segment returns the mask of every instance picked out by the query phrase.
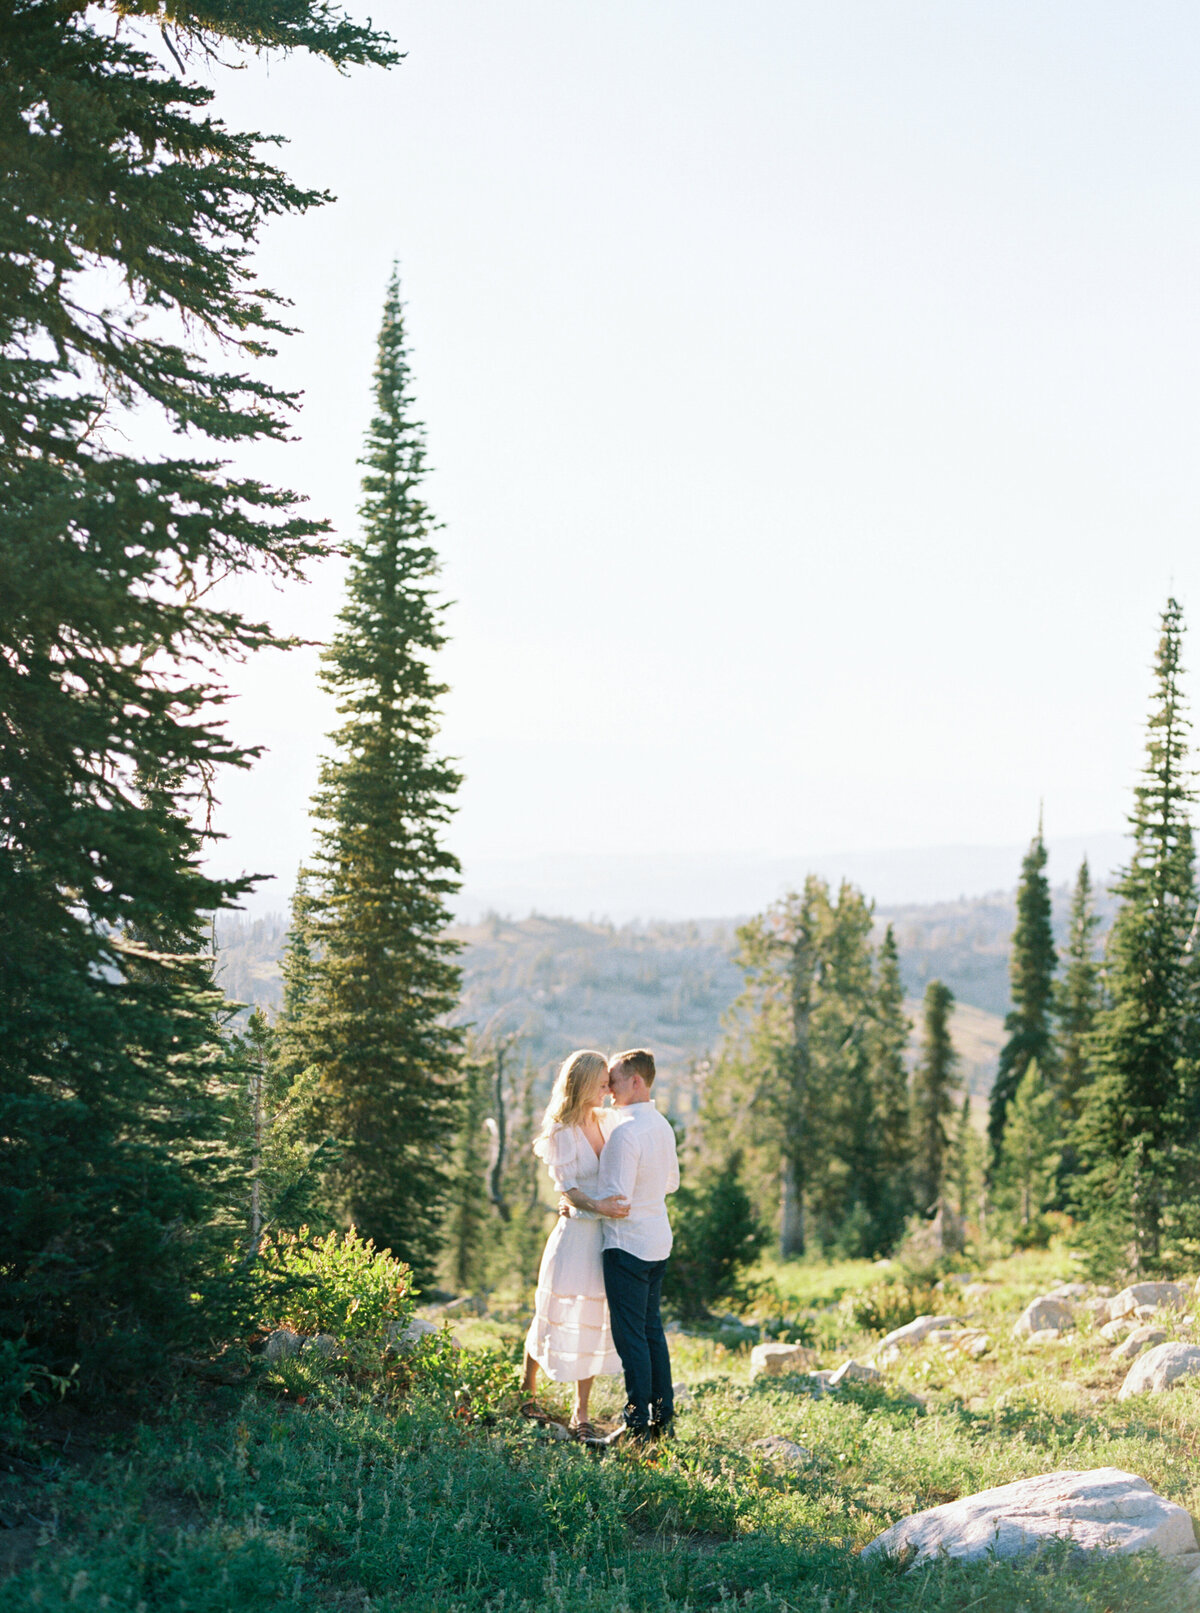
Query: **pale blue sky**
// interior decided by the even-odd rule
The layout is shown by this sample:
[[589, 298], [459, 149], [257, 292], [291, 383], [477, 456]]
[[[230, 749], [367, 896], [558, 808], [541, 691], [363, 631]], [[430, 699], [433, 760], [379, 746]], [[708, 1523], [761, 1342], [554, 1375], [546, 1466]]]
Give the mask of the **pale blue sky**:
[[[453, 842], [471, 869], [558, 854], [772, 856], [1027, 840], [1043, 797], [1049, 831], [1073, 837], [1120, 827], [1138, 762], [1158, 610], [1173, 586], [1200, 627], [1196, 530], [1200, 504], [1200, 10], [1185, 4], [952, 3], [645, 0], [424, 0], [375, 8], [410, 54], [399, 70], [343, 78], [298, 60], [213, 77], [229, 121], [287, 134], [290, 171], [339, 193], [338, 205], [267, 233], [263, 275], [294, 298], [301, 327], [277, 368], [307, 393], [298, 446], [256, 460], [350, 528], [375, 331], [390, 259], [400, 259], [451, 609], [445, 742], [467, 772]], [[290, 875], [305, 846], [307, 797], [328, 712], [315, 696], [311, 654], [239, 673], [238, 731], [270, 744], [270, 758], [224, 790], [222, 865]], [[303, 594], [268, 597], [277, 620], [320, 638], [339, 599], [332, 566]]]

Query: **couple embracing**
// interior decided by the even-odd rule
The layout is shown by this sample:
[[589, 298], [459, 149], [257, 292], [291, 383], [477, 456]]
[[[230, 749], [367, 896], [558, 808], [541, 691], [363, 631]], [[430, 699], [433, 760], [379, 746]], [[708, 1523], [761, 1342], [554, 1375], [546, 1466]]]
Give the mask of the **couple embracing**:
[[[534, 1315], [525, 1342], [524, 1392], [533, 1396], [539, 1368], [553, 1381], [575, 1385], [571, 1427], [584, 1441], [608, 1443], [618, 1437], [640, 1443], [658, 1438], [669, 1429], [674, 1411], [669, 1354], [660, 1314], [661, 1285], [673, 1241], [664, 1197], [679, 1187], [674, 1131], [650, 1099], [656, 1068], [652, 1053], [638, 1048], [618, 1055], [609, 1063], [601, 1053], [585, 1050], [571, 1054], [559, 1071], [534, 1152], [545, 1162], [560, 1194], [559, 1217], [541, 1260]], [[621, 1426], [604, 1439], [588, 1418], [590, 1392], [595, 1375], [624, 1373], [626, 1400]], [[531, 1400], [524, 1413], [542, 1421], [546, 1416]]]

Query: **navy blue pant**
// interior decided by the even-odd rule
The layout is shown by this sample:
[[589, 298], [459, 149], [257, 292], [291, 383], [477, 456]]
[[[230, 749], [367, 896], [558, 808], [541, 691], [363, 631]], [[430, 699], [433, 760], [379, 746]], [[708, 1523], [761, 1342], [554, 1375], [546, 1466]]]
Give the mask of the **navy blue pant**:
[[624, 1369], [627, 1402], [624, 1414], [625, 1425], [636, 1430], [669, 1423], [674, 1411], [669, 1352], [660, 1314], [661, 1287], [667, 1260], [646, 1261], [618, 1248], [603, 1250], [603, 1270], [613, 1338]]

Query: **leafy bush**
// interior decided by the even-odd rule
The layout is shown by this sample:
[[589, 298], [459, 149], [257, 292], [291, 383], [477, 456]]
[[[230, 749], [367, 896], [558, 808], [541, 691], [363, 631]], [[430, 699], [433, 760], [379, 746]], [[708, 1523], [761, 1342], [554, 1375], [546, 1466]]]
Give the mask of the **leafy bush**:
[[275, 1264], [284, 1283], [271, 1301], [270, 1321], [302, 1333], [327, 1332], [343, 1339], [381, 1336], [390, 1323], [402, 1329], [412, 1317], [415, 1304], [411, 1267], [376, 1248], [371, 1239], [361, 1240], [353, 1226], [343, 1235], [333, 1231], [325, 1237], [309, 1237], [307, 1227], [274, 1245]]
[[66, 1376], [54, 1373], [38, 1360], [36, 1353], [24, 1339], [0, 1339], [0, 1441], [18, 1441], [23, 1430], [22, 1407], [27, 1409], [44, 1405], [54, 1396], [61, 1398], [74, 1386], [74, 1371]]
[[852, 1325], [862, 1330], [883, 1335], [921, 1316], [939, 1312], [945, 1308], [945, 1296], [937, 1291], [932, 1283], [908, 1277], [881, 1282], [846, 1297], [841, 1303], [841, 1308]]
[[717, 1303], [745, 1303], [751, 1296], [745, 1280], [745, 1271], [754, 1263], [766, 1243], [766, 1232], [756, 1217], [738, 1171], [736, 1157], [720, 1169], [710, 1168], [701, 1173], [695, 1186], [683, 1185], [672, 1200], [673, 1246], [663, 1303], [682, 1319], [703, 1319]]

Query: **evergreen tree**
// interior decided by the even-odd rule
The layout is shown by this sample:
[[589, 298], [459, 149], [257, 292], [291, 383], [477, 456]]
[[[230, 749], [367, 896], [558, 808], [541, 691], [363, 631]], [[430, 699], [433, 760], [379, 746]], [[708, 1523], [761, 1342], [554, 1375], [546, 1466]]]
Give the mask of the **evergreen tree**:
[[301, 866], [292, 897], [289, 929], [281, 969], [283, 984], [283, 1000], [275, 1029], [273, 1056], [280, 1075], [287, 1081], [295, 1080], [306, 1069], [308, 1049], [305, 1037], [305, 1027], [312, 998], [314, 957], [311, 924], [312, 901], [310, 873]]
[[394, 273], [387, 292], [375, 371], [375, 409], [364, 456], [362, 536], [351, 544], [347, 599], [323, 661], [322, 684], [337, 700], [342, 723], [331, 736], [335, 753], [323, 762], [313, 806], [318, 836], [306, 925], [312, 951], [310, 996], [303, 1018], [304, 1057], [321, 1071], [324, 1122], [343, 1150], [329, 1187], [345, 1218], [428, 1279], [436, 1261], [450, 1176], [457, 1095], [460, 1033], [445, 1022], [459, 995], [454, 943], [444, 938], [459, 865], [440, 842], [460, 776], [434, 752], [441, 687], [432, 676], [430, 659], [442, 645], [441, 613], [430, 588], [438, 560], [430, 539], [435, 525], [420, 493], [425, 464], [423, 429], [414, 418], [398, 280]]
[[953, 993], [939, 980], [930, 980], [925, 991], [921, 1047], [913, 1075], [911, 1104], [913, 1128], [915, 1202], [920, 1213], [932, 1210], [943, 1190], [948, 1142], [947, 1120], [955, 1111], [954, 1097], [958, 1059], [950, 1037], [950, 1018], [954, 1002]]
[[458, 1135], [455, 1148], [447, 1222], [447, 1253], [450, 1278], [461, 1293], [479, 1288], [486, 1275], [494, 1212], [489, 1192], [489, 1117], [493, 1068], [493, 1059], [468, 1044], [461, 1066], [463, 1076]]
[[875, 1143], [874, 1176], [874, 1213], [876, 1249], [886, 1251], [895, 1245], [912, 1210], [912, 1133], [906, 1060], [911, 1024], [904, 1010], [904, 992], [893, 928], [888, 924], [878, 950], [876, 988], [873, 1021], [870, 1031], [871, 1130]]
[[1134, 843], [1131, 861], [1114, 887], [1121, 903], [1107, 944], [1107, 1000], [1098, 1013], [1087, 1064], [1093, 1080], [1083, 1089], [1083, 1112], [1073, 1134], [1083, 1172], [1076, 1193], [1085, 1218], [1084, 1236], [1097, 1270], [1142, 1272], [1161, 1269], [1180, 1253], [1170, 1243], [1182, 1236], [1193, 1237], [1197, 1206], [1196, 1137], [1198, 953], [1194, 945], [1197, 899], [1190, 806], [1194, 798], [1188, 755], [1189, 723], [1181, 688], [1183, 621], [1179, 605], [1171, 598], [1163, 611], [1145, 761], [1130, 819]]
[[[248, 765], [257, 752], [232, 741], [220, 719], [220, 661], [278, 641], [269, 629], [208, 594], [214, 580], [263, 573], [288, 578], [325, 547], [319, 524], [297, 516], [292, 495], [228, 473], [214, 460], [131, 452], [149, 417], [203, 445], [286, 435], [291, 398], [264, 381], [259, 365], [279, 331], [278, 298], [254, 282], [250, 253], [263, 218], [303, 211], [320, 200], [265, 161], [261, 137], [231, 131], [209, 113], [213, 90], [166, 69], [153, 50], [167, 36], [176, 55], [307, 50], [340, 65], [397, 59], [385, 37], [312, 0], [264, 0], [253, 8], [148, 8], [77, 0], [20, 0], [1, 31], [5, 115], [0, 127], [0, 671], [0, 1221], [0, 1333], [25, 1336], [48, 1364], [82, 1362], [86, 1373], [145, 1352], [163, 1353], [219, 1324], [211, 1281], [233, 1239], [229, 1083], [207, 953], [205, 915], [234, 903], [250, 882], [210, 880], [201, 871], [205, 798], [221, 765]], [[171, 324], [214, 339], [190, 346]]]
[[1044, 1081], [1037, 1060], [1031, 1060], [1014, 1095], [1004, 1133], [1001, 1156], [996, 1174], [996, 1190], [998, 1201], [1020, 1228], [1028, 1228], [1049, 1204], [1059, 1161], [1057, 1142], [1060, 1132], [1055, 1094]]
[[1012, 940], [1010, 963], [1012, 1007], [1004, 1022], [1008, 1038], [1002, 1050], [989, 1104], [989, 1136], [994, 1164], [999, 1156], [1008, 1106], [1030, 1061], [1037, 1058], [1045, 1079], [1057, 1079], [1052, 1020], [1056, 958], [1051, 923], [1051, 896], [1045, 872], [1047, 857], [1041, 822], [1024, 860], [1017, 895], [1017, 921]]
[[1080, 867], [1073, 892], [1063, 973], [1055, 992], [1055, 1011], [1058, 1022], [1058, 1086], [1064, 1121], [1070, 1126], [1079, 1118], [1081, 1093], [1089, 1080], [1088, 1049], [1101, 1002], [1100, 969], [1093, 936], [1100, 920], [1094, 911], [1090, 871], [1086, 857]]
[[964, 1092], [953, 1135], [948, 1159], [947, 1180], [953, 1211], [964, 1228], [971, 1217], [982, 1182], [982, 1141], [973, 1123], [970, 1094]]

